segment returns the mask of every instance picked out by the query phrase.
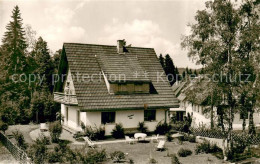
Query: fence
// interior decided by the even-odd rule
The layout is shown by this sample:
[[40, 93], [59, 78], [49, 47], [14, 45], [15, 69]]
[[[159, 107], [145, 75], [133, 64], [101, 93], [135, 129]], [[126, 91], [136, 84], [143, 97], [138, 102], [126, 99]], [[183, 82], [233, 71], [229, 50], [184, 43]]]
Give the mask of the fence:
[[[226, 138], [226, 134], [223, 134], [221, 130], [217, 129], [212, 129], [214, 130], [209, 129], [197, 128], [193, 128], [191, 127], [190, 129], [191, 133], [197, 136], [207, 137], [212, 138], [216, 138], [221, 139]], [[243, 142], [244, 141], [248, 142], [251, 145], [259, 145], [260, 143], [260, 135], [247, 135], [249, 134], [243, 135], [242, 133], [238, 133], [234, 132], [233, 134], [232, 132], [232, 136], [234, 140], [239, 142], [239, 141]]]
[[15, 159], [19, 161], [20, 163], [25, 164], [30, 164], [32, 163], [30, 159], [24, 151], [10, 141], [10, 139], [1, 132], [0, 133], [0, 139], [3, 144], [9, 151]]

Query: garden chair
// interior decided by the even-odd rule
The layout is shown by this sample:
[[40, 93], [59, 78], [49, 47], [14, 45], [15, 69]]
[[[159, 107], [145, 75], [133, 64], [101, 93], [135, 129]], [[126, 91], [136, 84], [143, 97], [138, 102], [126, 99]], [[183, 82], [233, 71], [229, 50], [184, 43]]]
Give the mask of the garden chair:
[[48, 130], [46, 123], [40, 123], [40, 131], [43, 132]]
[[152, 141], [156, 140], [158, 143], [159, 135], [158, 133], [156, 136], [152, 136], [151, 141]]
[[160, 140], [157, 146], [157, 150], [160, 150], [161, 151], [165, 149], [165, 141], [164, 140]]
[[133, 143], [134, 145], [134, 139], [129, 137], [130, 136], [125, 136], [125, 142], [128, 142], [129, 144]]
[[86, 136], [87, 137], [83, 137], [83, 139], [87, 142], [88, 146], [94, 149], [96, 147], [96, 143], [90, 140], [90, 138]]

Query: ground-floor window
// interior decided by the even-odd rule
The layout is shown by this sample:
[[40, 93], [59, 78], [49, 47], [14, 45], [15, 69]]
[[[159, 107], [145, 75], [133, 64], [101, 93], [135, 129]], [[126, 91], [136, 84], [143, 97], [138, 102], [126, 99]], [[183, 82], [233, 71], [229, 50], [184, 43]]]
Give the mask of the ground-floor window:
[[102, 112], [101, 115], [101, 120], [102, 124], [111, 123], [115, 123], [115, 112]]
[[156, 110], [144, 110], [144, 121], [155, 121], [156, 119]]

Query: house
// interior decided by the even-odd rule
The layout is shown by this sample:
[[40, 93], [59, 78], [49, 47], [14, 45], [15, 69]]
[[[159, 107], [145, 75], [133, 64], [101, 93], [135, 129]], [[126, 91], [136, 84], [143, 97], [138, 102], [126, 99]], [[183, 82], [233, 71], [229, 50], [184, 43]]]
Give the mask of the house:
[[181, 92], [182, 90], [185, 86], [186, 82], [178, 82], [178, 81], [173, 84], [175, 85], [172, 85], [172, 90], [174, 94], [177, 98], [180, 104], [179, 108], [170, 108], [169, 112], [170, 114], [170, 118], [175, 120], [176, 121], [183, 121], [184, 119], [185, 114], [186, 116], [186, 103], [187, 102], [183, 101], [185, 97], [183, 94], [181, 96]]
[[155, 130], [156, 125], [161, 121], [167, 121], [169, 108], [178, 108], [179, 104], [177, 99], [172, 93], [170, 85], [166, 79], [166, 77], [153, 48], [128, 47], [124, 46], [124, 40], [118, 40], [116, 46], [69, 43], [64, 43], [59, 66], [59, 78], [55, 85], [54, 101], [61, 103], [61, 113], [64, 118], [62, 122], [64, 127], [77, 131], [81, 131], [81, 122], [86, 126], [96, 127], [105, 126], [105, 135], [110, 135], [116, 123], [121, 123], [126, 130], [136, 129], [139, 122], [145, 121], [149, 131]]
[[[181, 111], [185, 110], [187, 116], [188, 112], [192, 117], [192, 126], [195, 127], [210, 127], [211, 123], [211, 119], [210, 112], [206, 111], [211, 107], [204, 105], [204, 103], [207, 98], [206, 94], [207, 90], [203, 89], [199, 91], [201, 92], [194, 93], [194, 101], [192, 102], [187, 99], [187, 94], [191, 94], [186, 91], [195, 85], [192, 84], [196, 81], [195, 77], [195, 81], [191, 82], [181, 82], [177, 83], [172, 86], [172, 91], [173, 89], [174, 93], [180, 102], [180, 107], [178, 108], [169, 109], [171, 114], [173, 110], [177, 114]], [[240, 113], [241, 112], [238, 112], [234, 114], [233, 127], [235, 130], [240, 130], [242, 129], [243, 117]], [[254, 123], [256, 127], [260, 127], [260, 112], [255, 112], [254, 115]], [[218, 123], [218, 119], [217, 108], [213, 106], [213, 121], [216, 126]], [[246, 118], [246, 128], [248, 128], [249, 120], [249, 112]]]

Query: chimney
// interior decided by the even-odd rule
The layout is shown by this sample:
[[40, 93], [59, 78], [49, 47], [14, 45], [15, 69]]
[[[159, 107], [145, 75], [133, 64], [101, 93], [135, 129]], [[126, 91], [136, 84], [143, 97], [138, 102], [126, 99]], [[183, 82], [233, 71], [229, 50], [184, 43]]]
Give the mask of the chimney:
[[125, 40], [117, 40], [117, 52], [120, 54], [124, 53], [124, 48]]

